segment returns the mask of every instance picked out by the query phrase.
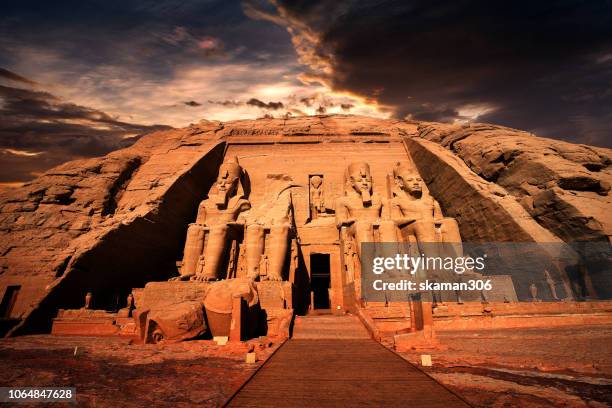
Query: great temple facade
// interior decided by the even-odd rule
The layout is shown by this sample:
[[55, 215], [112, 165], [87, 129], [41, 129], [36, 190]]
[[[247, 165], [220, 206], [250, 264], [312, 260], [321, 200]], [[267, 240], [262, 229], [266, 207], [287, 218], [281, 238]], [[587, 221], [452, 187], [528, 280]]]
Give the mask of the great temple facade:
[[[357, 314], [373, 334], [400, 337], [416, 333], [426, 341], [435, 316], [432, 305], [449, 303], [448, 314], [475, 308], [464, 301], [506, 304], [505, 311], [519, 305], [518, 300], [575, 300], [609, 298], [612, 294], [599, 262], [590, 264], [575, 253], [580, 269], [549, 268], [525, 278], [508, 271], [492, 277], [500, 289], [488, 296], [466, 294], [373, 301], [364, 298], [362, 285], [363, 243], [404, 244], [425, 255], [437, 256], [429, 243], [447, 243], [447, 256], [463, 256], [463, 242], [515, 242], [558, 244], [585, 241], [609, 245], [612, 225], [609, 213], [610, 150], [543, 139], [516, 130], [490, 125], [449, 125], [337, 115], [290, 119], [266, 119], [225, 123], [204, 121], [188, 128], [148, 134], [131, 147], [100, 158], [64, 164], [19, 189], [3, 194], [0, 204], [2, 231], [0, 290], [5, 335], [51, 331], [58, 334], [135, 335], [145, 342], [176, 341], [202, 336], [224, 336], [237, 341], [260, 335], [290, 337], [293, 317], [322, 310], [335, 314]], [[422, 278], [448, 279], [427, 270]]]

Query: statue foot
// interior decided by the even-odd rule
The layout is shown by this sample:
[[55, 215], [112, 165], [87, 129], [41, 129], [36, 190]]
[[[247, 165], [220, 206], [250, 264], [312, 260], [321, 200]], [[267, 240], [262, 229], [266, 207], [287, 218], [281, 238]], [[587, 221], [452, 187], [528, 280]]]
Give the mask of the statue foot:
[[263, 280], [274, 281], [281, 281], [283, 280], [281, 276], [277, 275], [267, 275], [265, 279]]
[[179, 275], [181, 276], [174, 277], [169, 279], [168, 281], [172, 282], [173, 281], [187, 281], [193, 278], [193, 275]]
[[203, 282], [207, 282], [217, 280], [215, 277], [207, 275], [194, 275], [196, 276], [192, 276], [190, 280], [192, 281]]

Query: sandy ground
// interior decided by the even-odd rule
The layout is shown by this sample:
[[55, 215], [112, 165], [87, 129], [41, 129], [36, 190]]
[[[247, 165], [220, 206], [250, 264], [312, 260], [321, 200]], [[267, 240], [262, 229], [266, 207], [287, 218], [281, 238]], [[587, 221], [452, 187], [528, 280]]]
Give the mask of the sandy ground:
[[[243, 345], [216, 346], [210, 341], [194, 341], [164, 345], [141, 345], [122, 338], [63, 337], [43, 335], [0, 340], [0, 386], [72, 386], [77, 388], [78, 406], [111, 407], [162, 407], [221, 406], [277, 348], [280, 344], [255, 340]], [[438, 339], [445, 349], [401, 354], [417, 366], [422, 353], [432, 354], [433, 367], [421, 369], [477, 407], [612, 407], [612, 326], [591, 326], [553, 329], [527, 329], [438, 332]], [[245, 353], [253, 347], [259, 356], [257, 364], [245, 364]]]
[[[280, 344], [266, 341], [251, 341], [249, 345], [234, 345], [218, 346], [211, 341], [194, 341], [164, 345], [143, 345], [119, 338], [62, 337], [43, 335], [0, 340], [0, 386], [71, 386], [77, 388], [77, 405], [91, 407], [190, 407], [194, 406], [211, 407], [221, 406], [252, 374]], [[254, 364], [245, 364], [245, 357], [250, 345], [257, 352], [258, 362]]]
[[433, 367], [423, 370], [477, 407], [603, 407], [612, 406], [612, 326], [583, 326], [552, 329], [520, 329], [453, 332], [437, 332], [438, 341], [448, 349], [405, 353], [401, 355], [418, 365], [422, 354], [432, 354]]

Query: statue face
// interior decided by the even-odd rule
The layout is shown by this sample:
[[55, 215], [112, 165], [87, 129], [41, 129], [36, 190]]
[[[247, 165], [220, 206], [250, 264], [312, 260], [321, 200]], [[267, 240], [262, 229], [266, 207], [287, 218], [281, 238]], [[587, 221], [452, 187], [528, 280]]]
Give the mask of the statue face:
[[238, 180], [238, 175], [233, 175], [231, 170], [222, 165], [216, 182], [218, 190], [220, 194], [232, 194], [237, 186]]
[[412, 174], [404, 173], [397, 177], [399, 187], [403, 190], [409, 193], [409, 194], [418, 195], [422, 193], [422, 180], [417, 174]]
[[372, 178], [369, 169], [370, 168], [362, 167], [353, 170], [350, 174], [350, 181], [353, 188], [359, 193], [366, 192], [371, 193], [372, 187]]

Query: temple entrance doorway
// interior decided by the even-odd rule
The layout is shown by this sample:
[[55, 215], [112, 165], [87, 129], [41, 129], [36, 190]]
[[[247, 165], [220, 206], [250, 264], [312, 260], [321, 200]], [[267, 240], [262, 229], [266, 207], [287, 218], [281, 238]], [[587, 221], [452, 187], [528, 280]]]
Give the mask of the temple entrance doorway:
[[330, 309], [330, 299], [329, 290], [331, 286], [330, 267], [330, 255], [314, 253], [310, 255], [311, 279], [311, 300], [313, 309]]

